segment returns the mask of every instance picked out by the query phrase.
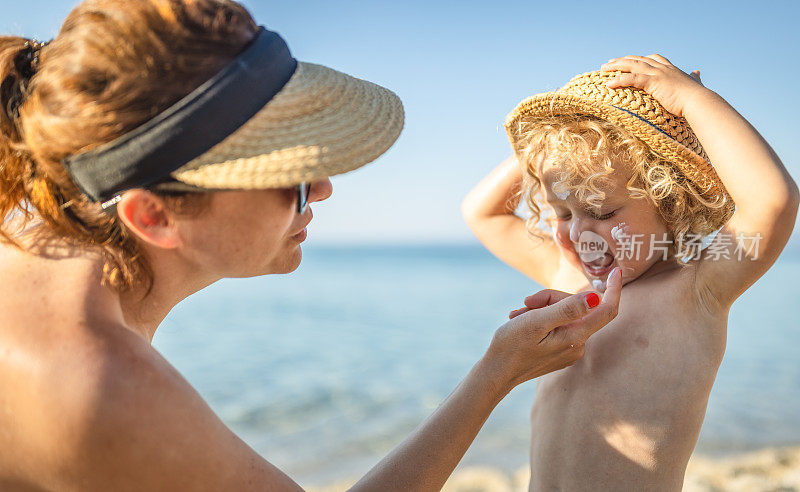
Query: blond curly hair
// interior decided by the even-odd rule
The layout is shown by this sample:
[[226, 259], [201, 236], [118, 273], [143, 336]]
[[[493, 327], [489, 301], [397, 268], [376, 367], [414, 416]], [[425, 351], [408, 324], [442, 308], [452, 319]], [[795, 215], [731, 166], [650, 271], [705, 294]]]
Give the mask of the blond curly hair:
[[521, 189], [514, 198], [516, 204], [523, 198], [531, 213], [526, 223], [529, 234], [539, 240], [543, 239], [540, 221], [552, 228], [552, 218], [542, 220], [542, 209], [536, 196], [541, 196], [542, 180], [538, 170], [536, 157], [543, 152], [558, 171], [558, 178], [553, 185], [555, 192], [573, 191], [579, 200], [599, 208], [607, 194], [602, 190], [613, 182], [609, 177], [622, 162], [630, 167], [633, 173], [625, 185], [631, 197], [650, 200], [675, 240], [669, 249], [669, 257], [681, 264], [692, 243], [687, 239], [693, 236], [706, 236], [715, 231], [714, 225], [725, 213], [726, 202], [703, 197], [680, 170], [626, 129], [606, 120], [594, 116], [573, 114], [521, 119], [509, 130], [515, 141], [515, 152], [523, 170], [523, 180]]

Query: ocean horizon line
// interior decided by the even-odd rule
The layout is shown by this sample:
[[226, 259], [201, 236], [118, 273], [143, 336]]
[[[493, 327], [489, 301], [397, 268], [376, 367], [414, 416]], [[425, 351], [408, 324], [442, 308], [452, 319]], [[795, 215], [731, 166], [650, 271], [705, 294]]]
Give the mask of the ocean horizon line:
[[[454, 249], [474, 251], [483, 250], [487, 255], [492, 255], [478, 240], [444, 240], [440, 241], [410, 240], [340, 241], [320, 240], [304, 244], [304, 248], [312, 252], [316, 250], [323, 251], [362, 250], [380, 251], [399, 250], [437, 250]], [[779, 259], [783, 258], [800, 259], [800, 236], [792, 238], [783, 250]]]

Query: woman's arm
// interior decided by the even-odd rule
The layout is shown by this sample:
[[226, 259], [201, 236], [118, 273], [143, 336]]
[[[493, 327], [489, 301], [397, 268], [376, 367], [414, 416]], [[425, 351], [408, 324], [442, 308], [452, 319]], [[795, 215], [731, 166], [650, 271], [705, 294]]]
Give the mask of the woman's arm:
[[[30, 439], [46, 448], [51, 475], [35, 477], [37, 487], [68, 491], [147, 491], [199, 490], [274, 491], [302, 490], [299, 485], [243, 442], [222, 422], [202, 398], [164, 358], [138, 337], [131, 334], [127, 343], [92, 347], [92, 352], [59, 368], [59, 375], [48, 379], [61, 384], [39, 390], [54, 402], [43, 410], [42, 425]], [[436, 411], [404, 441], [354, 486], [353, 490], [439, 491], [498, 402], [517, 384], [575, 363], [583, 354], [585, 340], [617, 315], [621, 287], [618, 275], [616, 282], [611, 281], [600, 305], [590, 309], [585, 300], [586, 294], [571, 295], [556, 291], [538, 292], [536, 304], [525, 303], [535, 309], [514, 318], [497, 330], [485, 355]]]
[[[617, 315], [621, 289], [621, 278], [618, 268], [609, 275], [609, 284], [600, 304], [594, 308], [589, 308], [586, 301], [587, 294], [570, 294], [552, 290], [543, 290], [525, 300], [527, 311], [517, 315], [497, 331], [486, 354], [429, 418], [353, 487], [351, 491], [439, 491], [457, 465], [496, 405], [511, 389], [526, 381], [573, 364], [583, 356], [585, 340]], [[563, 326], [571, 319], [577, 320], [568, 327]]]
[[553, 287], [553, 280], [560, 267], [562, 254], [552, 238], [546, 236], [543, 242], [534, 241], [529, 237], [524, 220], [516, 216], [508, 204], [510, 198], [519, 189], [522, 177], [520, 166], [516, 157], [512, 156], [505, 160], [480, 182], [465, 198], [462, 205], [462, 215], [472, 231], [488, 250], [505, 263], [526, 275], [545, 287]]
[[506, 395], [511, 388], [504, 387], [499, 376], [495, 374], [483, 358], [473, 367], [469, 373], [429, 417], [408, 437], [353, 487], [351, 491], [379, 490], [384, 491], [396, 490], [403, 491], [440, 490], [457, 465], [495, 407]]

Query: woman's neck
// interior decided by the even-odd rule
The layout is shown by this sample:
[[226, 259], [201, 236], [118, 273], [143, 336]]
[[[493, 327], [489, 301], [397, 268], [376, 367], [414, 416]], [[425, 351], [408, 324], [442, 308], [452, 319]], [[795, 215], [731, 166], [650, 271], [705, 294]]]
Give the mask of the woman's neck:
[[142, 337], [151, 344], [158, 327], [174, 306], [187, 297], [217, 280], [200, 274], [196, 265], [189, 265], [171, 251], [163, 251], [142, 245], [154, 273], [153, 284], [149, 294], [145, 298], [146, 287], [140, 286], [121, 292], [102, 284], [104, 260], [99, 250], [72, 244], [54, 237], [34, 219], [14, 236], [24, 249], [20, 250], [3, 244], [0, 266], [5, 278], [13, 278], [14, 291], [6, 295], [19, 296], [21, 305], [30, 299], [42, 299], [46, 305], [46, 312], [64, 322], [89, 323], [97, 327], [124, 327]]

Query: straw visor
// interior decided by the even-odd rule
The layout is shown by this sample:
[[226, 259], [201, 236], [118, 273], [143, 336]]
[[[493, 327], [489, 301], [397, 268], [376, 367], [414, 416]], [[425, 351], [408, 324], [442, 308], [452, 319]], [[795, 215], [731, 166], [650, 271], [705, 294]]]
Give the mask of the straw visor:
[[356, 169], [376, 159], [393, 145], [403, 128], [404, 112], [400, 99], [388, 89], [320, 65], [298, 62], [297, 69], [283, 89], [246, 123], [211, 149], [171, 173], [172, 178], [198, 187], [244, 189], [288, 187], [304, 182], [311, 182]]
[[691, 181], [704, 199], [712, 201], [725, 201], [726, 205], [713, 219], [715, 230], [722, 226], [734, 213], [734, 203], [685, 118], [676, 116], [665, 110], [658, 101], [645, 91], [630, 87], [612, 89], [606, 86], [607, 81], [619, 75], [621, 71], [592, 71], [575, 76], [564, 86], [556, 91], [534, 95], [520, 102], [506, 118], [505, 127], [515, 152], [519, 152], [520, 127], [526, 120], [562, 114], [586, 114], [602, 118], [625, 128], [646, 143], [649, 147], [669, 160], [684, 177]]
[[63, 164], [78, 187], [92, 200], [100, 202], [104, 209], [118, 202], [123, 190], [140, 187], [192, 191], [275, 188], [288, 187], [353, 170], [376, 159], [396, 141], [403, 127], [404, 113], [400, 99], [388, 89], [320, 65], [298, 62], [291, 54], [284, 40], [277, 34], [261, 26], [253, 41], [223, 69], [186, 96], [142, 125], [117, 139], [63, 159]]

